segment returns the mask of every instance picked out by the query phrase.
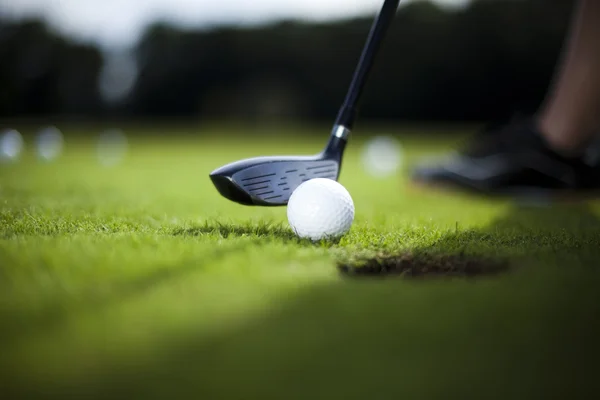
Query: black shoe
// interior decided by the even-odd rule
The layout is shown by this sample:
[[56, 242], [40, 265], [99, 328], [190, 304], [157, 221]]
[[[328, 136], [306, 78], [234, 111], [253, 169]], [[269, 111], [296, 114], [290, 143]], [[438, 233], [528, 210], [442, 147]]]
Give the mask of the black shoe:
[[418, 167], [413, 171], [412, 180], [417, 183], [462, 189], [487, 195], [530, 196], [547, 196], [567, 194], [591, 193], [600, 189], [600, 161], [597, 156], [592, 162], [590, 157], [565, 157], [550, 149], [535, 126], [531, 121], [523, 121], [487, 129], [476, 135], [466, 148], [436, 165], [426, 165]]

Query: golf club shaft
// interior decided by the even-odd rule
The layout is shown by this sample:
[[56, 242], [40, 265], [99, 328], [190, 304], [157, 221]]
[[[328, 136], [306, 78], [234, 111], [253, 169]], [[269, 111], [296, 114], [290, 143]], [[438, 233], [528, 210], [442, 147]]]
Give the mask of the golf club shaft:
[[351, 131], [357, 115], [357, 108], [364, 87], [378, 50], [383, 39], [395, 15], [400, 0], [385, 0], [381, 10], [373, 23], [357, 67], [354, 74], [344, 102], [340, 110], [336, 120], [335, 127], [343, 127]]

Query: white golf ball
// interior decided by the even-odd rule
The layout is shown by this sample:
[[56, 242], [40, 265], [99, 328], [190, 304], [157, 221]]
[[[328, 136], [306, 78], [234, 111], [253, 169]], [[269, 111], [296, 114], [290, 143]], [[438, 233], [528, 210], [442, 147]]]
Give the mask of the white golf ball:
[[0, 161], [16, 161], [19, 157], [22, 151], [24, 146], [24, 142], [22, 136], [17, 130], [11, 129], [5, 131], [0, 134]]
[[338, 182], [330, 179], [322, 178], [314, 178], [299, 185], [289, 198], [287, 209], [287, 214], [289, 223], [294, 232], [301, 238], [308, 238], [314, 241], [339, 238], [348, 232], [353, 222], [355, 211], [353, 201], [348, 191]]
[[362, 155], [362, 159], [365, 170], [374, 177], [379, 178], [383, 178], [395, 174], [400, 168], [402, 161], [402, 148], [399, 142], [392, 137], [386, 136], [378, 136], [368, 141], [363, 150]]
[[48, 127], [41, 130], [36, 138], [37, 152], [39, 158], [45, 161], [51, 161], [59, 157], [62, 151], [64, 142], [63, 136], [60, 130], [55, 127]]

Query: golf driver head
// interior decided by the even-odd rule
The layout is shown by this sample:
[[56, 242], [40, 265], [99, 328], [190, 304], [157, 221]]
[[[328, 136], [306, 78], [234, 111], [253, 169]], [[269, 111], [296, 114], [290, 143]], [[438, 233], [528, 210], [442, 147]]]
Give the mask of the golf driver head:
[[211, 180], [221, 195], [230, 200], [245, 205], [274, 206], [286, 205], [292, 193], [300, 184], [313, 178], [325, 178], [337, 180], [340, 173], [342, 156], [346, 141], [345, 138], [332, 136], [325, 150], [319, 154], [312, 156], [280, 156], [260, 157], [247, 159], [228, 164], [213, 171], [210, 175]]

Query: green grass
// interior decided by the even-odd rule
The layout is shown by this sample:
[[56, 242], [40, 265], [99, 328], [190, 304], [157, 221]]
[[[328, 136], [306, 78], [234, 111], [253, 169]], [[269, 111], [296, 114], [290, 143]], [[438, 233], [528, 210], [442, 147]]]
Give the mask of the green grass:
[[[121, 165], [106, 169], [96, 163], [93, 143], [67, 133], [64, 157], [51, 165], [37, 161], [30, 150], [19, 163], [0, 165], [0, 392], [23, 396], [64, 398], [66, 394], [97, 398], [421, 398], [575, 398], [599, 389], [597, 370], [600, 304], [600, 203], [532, 207], [453, 194], [418, 191], [408, 186], [404, 174], [383, 179], [367, 177], [360, 164], [361, 138], [352, 138], [340, 179], [353, 196], [357, 214], [351, 231], [337, 243], [311, 243], [296, 239], [287, 225], [285, 208], [242, 207], [219, 197], [206, 176], [214, 168], [232, 160], [255, 155], [315, 152], [324, 142], [310, 139], [298, 128], [297, 140], [233, 139], [235, 132], [212, 130], [201, 136], [131, 139], [128, 156]], [[335, 263], [402, 252], [417, 254], [462, 254], [509, 258], [513, 269], [505, 275], [472, 280], [458, 279], [409, 280], [396, 277], [357, 279], [340, 276]], [[380, 132], [398, 134], [405, 147], [406, 166], [423, 155], [445, 151], [453, 141], [425, 140], [392, 128]]]

